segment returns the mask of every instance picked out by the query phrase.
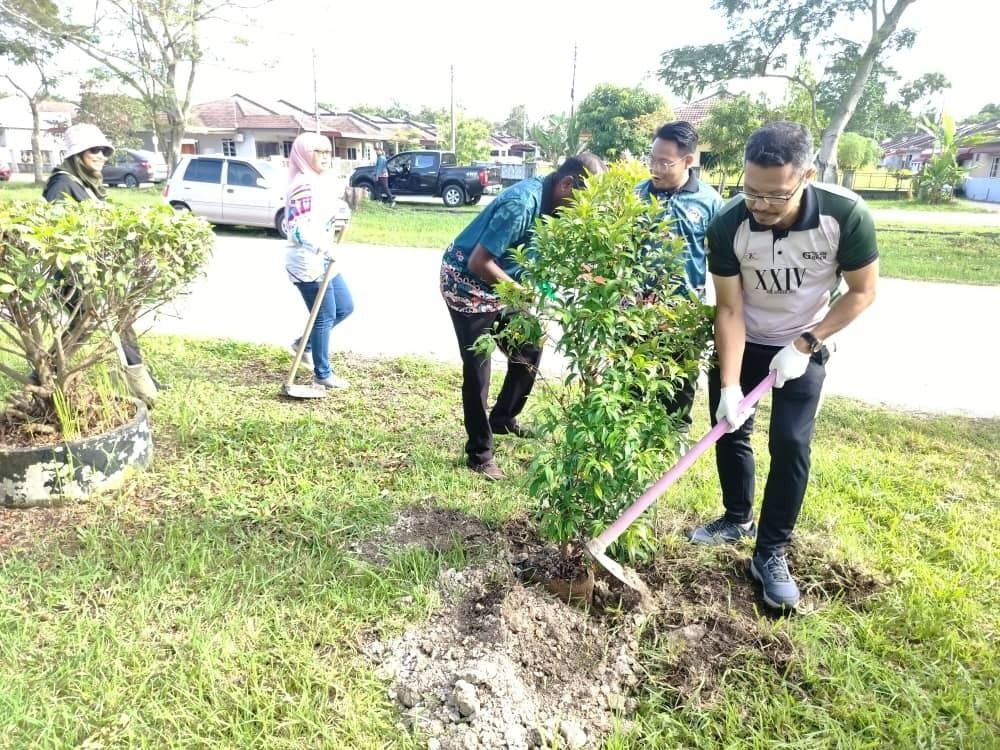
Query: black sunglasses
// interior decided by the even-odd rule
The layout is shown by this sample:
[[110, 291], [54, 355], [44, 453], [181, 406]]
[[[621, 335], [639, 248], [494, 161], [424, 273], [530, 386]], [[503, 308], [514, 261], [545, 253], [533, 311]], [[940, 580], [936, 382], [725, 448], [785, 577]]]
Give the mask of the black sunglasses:
[[94, 147], [87, 149], [87, 154], [96, 155], [102, 154], [107, 157], [111, 156], [112, 150], [106, 147]]

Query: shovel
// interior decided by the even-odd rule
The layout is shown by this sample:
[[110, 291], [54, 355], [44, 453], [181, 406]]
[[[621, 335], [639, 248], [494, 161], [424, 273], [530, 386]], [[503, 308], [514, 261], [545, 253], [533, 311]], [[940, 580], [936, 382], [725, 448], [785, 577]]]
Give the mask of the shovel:
[[[695, 461], [698, 457], [719, 440], [731, 427], [728, 420], [722, 419], [702, 438], [670, 469], [637, 500], [609, 527], [602, 534], [586, 543], [585, 549], [589, 556], [621, 582], [639, 593], [644, 600], [651, 596], [648, 588], [635, 571], [624, 567], [605, 554], [607, 547], [614, 543], [638, 517], [664, 493]], [[772, 371], [739, 403], [741, 412], [753, 406], [768, 392], [775, 382], [776, 372]]]
[[297, 399], [306, 399], [325, 398], [328, 390], [323, 386], [309, 385], [298, 385], [294, 383], [295, 376], [300, 365], [314, 324], [317, 317], [329, 284], [335, 274], [335, 262], [331, 259], [328, 264], [313, 304], [290, 371], [287, 379], [282, 388], [284, 395]]

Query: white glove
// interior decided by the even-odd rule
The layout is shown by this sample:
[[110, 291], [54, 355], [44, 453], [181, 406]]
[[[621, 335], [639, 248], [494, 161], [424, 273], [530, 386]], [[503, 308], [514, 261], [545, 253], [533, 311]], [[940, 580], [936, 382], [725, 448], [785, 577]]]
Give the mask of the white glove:
[[735, 432], [754, 412], [754, 407], [749, 407], [740, 413], [739, 406], [744, 397], [741, 387], [737, 385], [722, 387], [720, 401], [716, 413], [717, 421], [728, 420], [730, 427], [726, 433]]
[[808, 366], [811, 355], [800, 351], [791, 343], [780, 350], [771, 361], [769, 369], [777, 372], [774, 388], [782, 388], [787, 381], [796, 379], [804, 374]]

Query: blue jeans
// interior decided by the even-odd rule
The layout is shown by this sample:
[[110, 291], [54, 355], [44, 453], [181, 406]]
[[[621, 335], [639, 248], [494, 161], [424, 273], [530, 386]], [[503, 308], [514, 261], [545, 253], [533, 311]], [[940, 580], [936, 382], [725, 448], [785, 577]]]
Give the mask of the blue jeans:
[[[314, 367], [315, 378], [322, 379], [331, 376], [329, 357], [329, 339], [331, 331], [354, 311], [352, 296], [341, 274], [337, 274], [329, 283], [311, 332], [307, 350], [311, 351]], [[320, 281], [295, 283], [308, 309], [312, 308], [321, 285]]]

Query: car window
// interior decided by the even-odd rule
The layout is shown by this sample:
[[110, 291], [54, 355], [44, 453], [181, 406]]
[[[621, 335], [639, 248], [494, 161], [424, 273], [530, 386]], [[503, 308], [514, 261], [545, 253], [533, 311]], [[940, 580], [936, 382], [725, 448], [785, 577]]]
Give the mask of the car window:
[[413, 161], [413, 154], [404, 154], [393, 158], [389, 162], [389, 169], [392, 171], [403, 171], [412, 169]]
[[233, 162], [229, 162], [226, 181], [228, 185], [254, 187], [256, 187], [257, 180], [260, 175], [251, 167], [247, 164], [240, 162]]
[[183, 178], [186, 181], [212, 183], [221, 183], [222, 164], [222, 160], [193, 159], [188, 165]]
[[457, 165], [457, 161], [455, 153], [443, 153], [442, 155], [441, 162], [442, 166], [453, 166]]
[[416, 154], [414, 162], [414, 169], [425, 169], [434, 168], [436, 160], [433, 154]]

